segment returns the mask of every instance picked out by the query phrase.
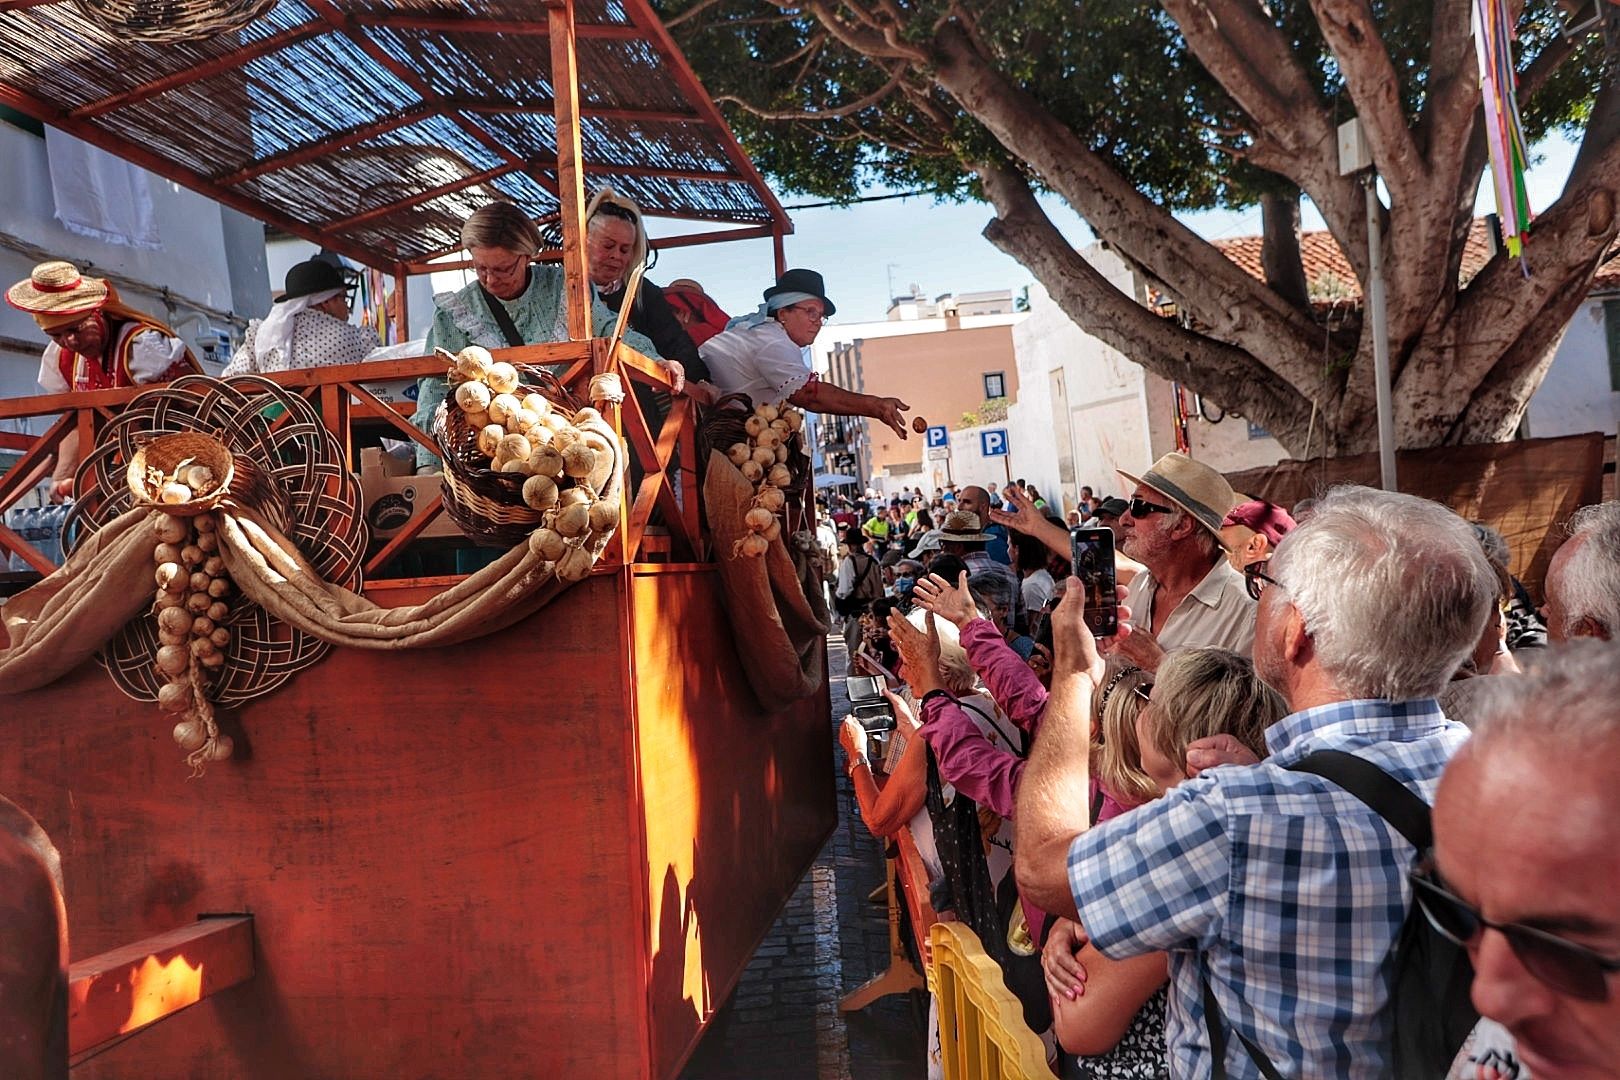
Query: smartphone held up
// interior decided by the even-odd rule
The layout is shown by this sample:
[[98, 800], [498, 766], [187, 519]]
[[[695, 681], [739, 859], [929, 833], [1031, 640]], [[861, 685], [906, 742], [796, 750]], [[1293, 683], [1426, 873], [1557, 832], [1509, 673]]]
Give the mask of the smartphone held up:
[[1116, 563], [1113, 531], [1107, 528], [1076, 528], [1071, 531], [1072, 572], [1084, 590], [1084, 617], [1086, 625], [1095, 637], [1108, 637], [1118, 634], [1118, 594], [1116, 584]]

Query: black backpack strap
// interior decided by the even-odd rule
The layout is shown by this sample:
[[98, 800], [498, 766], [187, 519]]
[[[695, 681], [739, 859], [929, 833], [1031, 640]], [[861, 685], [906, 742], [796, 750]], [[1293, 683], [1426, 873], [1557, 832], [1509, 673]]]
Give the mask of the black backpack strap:
[[997, 722], [992, 714], [972, 704], [953, 697], [954, 701], [963, 709], [974, 713], [984, 718], [989, 725], [997, 732], [1015, 755], [1021, 759], [1027, 759], [1027, 753], [1022, 747], [1022, 740], [1009, 736], [1005, 728]]
[[[1224, 1019], [1215, 998], [1207, 973], [1200, 972], [1206, 1029], [1210, 1045], [1213, 1064], [1212, 1080], [1227, 1080], [1225, 1061], [1227, 1044]], [[1241, 1033], [1234, 1030], [1248, 1054], [1266, 1080], [1282, 1080], [1281, 1075], [1263, 1052]]]
[[518, 347], [526, 344], [505, 306], [492, 294], [480, 284], [480, 290], [493, 319], [510, 347]]
[[1382, 769], [1363, 758], [1351, 753], [1335, 750], [1320, 750], [1287, 767], [1291, 771], [1311, 773], [1323, 777], [1359, 799], [1398, 831], [1421, 853], [1433, 845], [1429, 805], [1413, 792]]

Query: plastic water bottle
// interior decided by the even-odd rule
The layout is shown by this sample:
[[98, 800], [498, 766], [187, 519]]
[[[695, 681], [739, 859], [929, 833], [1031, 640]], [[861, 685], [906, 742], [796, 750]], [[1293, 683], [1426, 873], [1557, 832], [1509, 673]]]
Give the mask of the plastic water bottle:
[[[23, 532], [23, 517], [28, 508], [22, 507], [14, 507], [6, 512], [4, 519], [6, 526], [22, 538]], [[30, 569], [27, 563], [19, 553], [11, 552], [7, 565], [9, 570], [16, 572], [21, 572]]]
[[62, 548], [60, 541], [60, 531], [65, 518], [66, 508], [60, 504], [44, 507], [42, 512], [41, 541], [40, 547], [44, 557], [54, 565], [60, 565], [63, 560]]
[[[33, 547], [38, 547], [38, 519], [40, 511], [38, 507], [26, 507], [19, 511], [16, 530], [23, 541]], [[24, 571], [32, 571], [33, 567], [22, 555], [16, 555], [14, 562], [14, 568]]]

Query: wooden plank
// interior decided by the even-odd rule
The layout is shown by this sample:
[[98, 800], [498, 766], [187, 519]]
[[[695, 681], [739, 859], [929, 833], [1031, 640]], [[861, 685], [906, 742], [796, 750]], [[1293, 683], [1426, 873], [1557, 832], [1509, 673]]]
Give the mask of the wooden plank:
[[[353, 17], [356, 23], [369, 26], [426, 31], [438, 34], [459, 33], [511, 36], [547, 36], [553, 32], [547, 21], [413, 15], [393, 12], [356, 12]], [[574, 28], [576, 37], [606, 40], [641, 40], [645, 35], [639, 27], [626, 23], [583, 23]]]
[[254, 918], [250, 915], [206, 917], [194, 923], [71, 964], [69, 978], [69, 1051], [73, 1056], [162, 1020], [210, 996], [251, 979], [254, 974]]
[[39, 438], [31, 434], [12, 432], [0, 432], [0, 449], [20, 451], [25, 451], [33, 447]]
[[[0, 508], [8, 508], [21, 493], [31, 489], [37, 481], [40, 468], [47, 468], [61, 441], [76, 423], [73, 411], [63, 413], [47, 430], [0, 479]], [[49, 414], [62, 410], [56, 409], [45, 409], [42, 414]], [[0, 408], [4, 408], [5, 402], [0, 400]], [[66, 398], [72, 395], [59, 395]]]
[[551, 78], [556, 101], [555, 126], [557, 189], [563, 233], [563, 257], [569, 338], [580, 341], [591, 337], [591, 293], [586, 265], [583, 175], [578, 71], [573, 0], [545, 0], [551, 47]]
[[404, 198], [383, 204], [349, 216], [324, 223], [323, 228], [335, 233], [345, 232], [365, 223], [432, 200], [446, 194], [454, 193], [520, 170], [519, 165], [508, 162], [416, 193]]
[[637, 724], [646, 847], [644, 870], [649, 907], [648, 1013], [653, 1027], [652, 1077], [675, 1077], [716, 1008], [728, 998], [741, 972], [836, 823], [832, 732], [824, 693], [769, 713], [752, 697], [734, 648], [718, 574], [711, 565], [694, 572], [634, 572]]
[[0, 523], [0, 550], [17, 554], [32, 568], [42, 574], [48, 576], [56, 570], [56, 566], [34, 547], [13, 530]]
[[65, 893], [75, 948], [98, 952], [171, 926], [198, 911], [253, 911], [260, 927], [256, 978], [96, 1056], [75, 1069], [74, 1080], [112, 1080], [153, 1075], [268, 1080], [297, 1077], [641, 1077], [645, 1046], [642, 887], [645, 865], [627, 828], [633, 798], [628, 778], [618, 580], [610, 573], [576, 584], [532, 619], [464, 647], [395, 651], [339, 649], [265, 699], [221, 715], [242, 754], [190, 782], [164, 716], [152, 705], [130, 702], [94, 663], [45, 689], [6, 699], [0, 787], [54, 836], [72, 838]]
[[443, 512], [443, 490], [411, 517], [400, 530], [365, 564], [364, 573], [369, 576], [375, 574], [410, 543]]
[[324, 135], [276, 154], [256, 160], [247, 166], [213, 177], [214, 183], [233, 187], [268, 172], [293, 167], [328, 155], [371, 138], [397, 130], [437, 114], [436, 108], [422, 104], [376, 120], [352, 127], [344, 131]]

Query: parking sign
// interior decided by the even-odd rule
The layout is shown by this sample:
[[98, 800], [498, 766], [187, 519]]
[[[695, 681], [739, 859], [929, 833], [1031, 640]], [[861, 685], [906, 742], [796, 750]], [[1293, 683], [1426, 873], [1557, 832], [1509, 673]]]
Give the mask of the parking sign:
[[934, 448], [949, 447], [948, 427], [944, 425], [935, 425], [927, 427], [926, 438], [926, 448]]
[[1004, 456], [1008, 455], [1008, 442], [1006, 429], [991, 429], [980, 432], [982, 456], [987, 457]]

